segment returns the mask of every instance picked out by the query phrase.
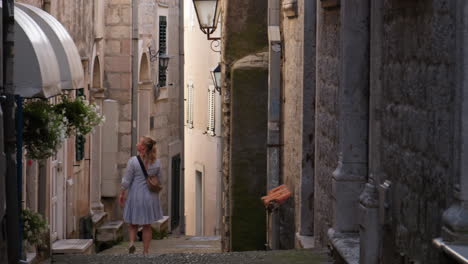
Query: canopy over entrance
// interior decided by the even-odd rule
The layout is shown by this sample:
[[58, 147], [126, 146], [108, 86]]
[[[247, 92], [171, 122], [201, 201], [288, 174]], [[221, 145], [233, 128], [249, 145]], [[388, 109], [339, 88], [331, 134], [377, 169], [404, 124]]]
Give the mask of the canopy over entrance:
[[74, 89], [83, 88], [84, 84], [84, 75], [79, 54], [77, 49], [71, 37], [63, 26], [52, 16], [46, 12], [33, 6], [16, 3], [15, 8], [15, 59], [14, 61], [15, 93], [23, 97], [43, 97], [47, 98], [60, 94], [62, 89]]

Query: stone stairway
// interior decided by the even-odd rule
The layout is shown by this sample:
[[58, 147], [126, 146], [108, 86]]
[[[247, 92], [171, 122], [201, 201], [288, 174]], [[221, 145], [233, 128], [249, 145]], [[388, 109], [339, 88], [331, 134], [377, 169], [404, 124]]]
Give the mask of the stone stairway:
[[101, 251], [105, 249], [109, 248], [119, 243], [123, 240], [123, 221], [106, 221], [101, 225], [97, 228], [96, 232], [95, 241], [97, 251]]

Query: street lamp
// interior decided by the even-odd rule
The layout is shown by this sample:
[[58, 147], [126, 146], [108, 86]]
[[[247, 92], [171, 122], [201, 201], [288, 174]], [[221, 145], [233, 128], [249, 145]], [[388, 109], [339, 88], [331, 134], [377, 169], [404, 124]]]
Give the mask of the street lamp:
[[170, 58], [168, 55], [159, 51], [152, 50], [150, 45], [150, 47], [148, 47], [150, 57], [150, 61], [153, 62], [158, 59], [159, 59], [158, 63], [159, 65], [159, 69], [161, 69], [161, 71], [165, 71], [167, 70]]
[[207, 36], [208, 40], [218, 40], [221, 38], [214, 37], [210, 37], [216, 30], [220, 15], [221, 11], [221, 7], [220, 0], [192, 0], [194, 5], [200, 27], [200, 28]]
[[211, 72], [211, 76], [216, 90], [221, 94], [221, 67], [219, 63], [216, 68], [212, 71]]

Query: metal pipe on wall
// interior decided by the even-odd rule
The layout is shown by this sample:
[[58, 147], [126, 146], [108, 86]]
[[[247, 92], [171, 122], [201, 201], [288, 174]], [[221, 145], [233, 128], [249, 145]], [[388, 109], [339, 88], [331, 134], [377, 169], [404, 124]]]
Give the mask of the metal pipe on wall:
[[131, 126], [131, 155], [136, 155], [137, 131], [137, 127], [138, 105], [138, 64], [139, 52], [138, 48], [139, 34], [139, 29], [138, 20], [139, 8], [138, 0], [132, 0], [132, 75], [131, 104], [131, 117], [132, 121]]
[[[268, 120], [267, 163], [267, 190], [277, 187], [280, 183], [280, 133], [281, 111], [281, 57], [282, 51], [279, 24], [279, 16], [280, 4], [279, 0], [268, 0], [268, 26], [269, 48], [269, 75], [268, 98]], [[279, 215], [277, 210], [273, 210], [267, 217], [271, 217], [267, 223], [269, 223], [267, 227], [268, 247], [274, 250], [279, 248]]]
[[4, 137], [6, 161], [6, 227], [8, 250], [8, 262], [12, 264], [18, 263], [21, 255], [20, 243], [21, 243], [19, 226], [20, 214], [20, 205], [18, 197], [18, 193], [16, 149], [16, 135], [15, 112], [14, 79], [14, 38], [15, 34], [14, 29], [14, 0], [2, 0], [2, 25], [3, 69], [2, 98], [3, 96], [2, 108], [4, 115]]

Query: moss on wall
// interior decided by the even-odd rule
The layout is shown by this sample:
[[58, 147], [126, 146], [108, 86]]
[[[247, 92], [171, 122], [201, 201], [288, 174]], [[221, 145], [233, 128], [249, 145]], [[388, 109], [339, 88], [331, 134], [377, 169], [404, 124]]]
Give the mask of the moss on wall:
[[264, 99], [268, 98], [268, 70], [264, 68], [240, 68], [232, 71], [232, 121], [231, 131], [232, 135], [231, 170], [231, 200], [232, 204], [231, 233], [231, 249], [235, 251], [260, 250], [265, 248], [266, 236], [266, 221], [265, 210], [260, 199], [266, 192], [267, 147], [266, 149], [268, 103]]
[[224, 57], [226, 62], [231, 63], [243, 57], [253, 53], [264, 51], [267, 49], [268, 45], [267, 21], [268, 1], [231, 0], [229, 0], [228, 7], [225, 16], [226, 24], [224, 36], [225, 36], [224, 43]]

